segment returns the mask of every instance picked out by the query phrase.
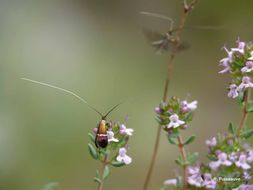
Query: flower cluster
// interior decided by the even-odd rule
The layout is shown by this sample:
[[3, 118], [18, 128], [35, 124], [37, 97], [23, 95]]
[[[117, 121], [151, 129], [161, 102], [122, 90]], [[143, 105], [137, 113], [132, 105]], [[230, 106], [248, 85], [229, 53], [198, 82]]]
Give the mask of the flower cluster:
[[157, 120], [162, 128], [166, 131], [170, 133], [173, 133], [178, 131], [178, 129], [183, 129], [188, 128], [188, 124], [192, 119], [193, 112], [197, 107], [197, 101], [190, 102], [190, 103], [185, 100], [181, 101], [177, 98], [176, 97], [172, 97], [167, 103], [165, 102], [160, 103], [158, 107], [154, 108], [157, 115]]
[[229, 87], [228, 97], [235, 98], [245, 91], [245, 89], [249, 88], [253, 88], [252, 78], [253, 76], [253, 45], [252, 43], [248, 43], [238, 40], [237, 43], [237, 47], [235, 48], [231, 48], [229, 51], [226, 46], [224, 48], [227, 53], [227, 57], [224, 58], [220, 60], [220, 64], [223, 68], [219, 73], [223, 74], [224, 73], [230, 73], [232, 77], [232, 79], [231, 83]]
[[216, 176], [221, 179], [239, 179], [232, 182], [232, 184], [230, 180], [223, 180], [217, 183], [219, 185], [226, 186], [227, 188], [234, 189], [238, 188], [240, 185], [244, 185], [248, 183], [248, 182], [252, 177], [252, 172], [251, 174], [252, 169], [253, 159], [253, 149], [249, 145], [244, 143], [234, 136], [233, 130], [231, 130], [231, 124], [230, 127], [229, 134], [223, 135], [219, 135], [218, 137], [214, 137], [210, 140], [207, 140], [206, 143], [209, 149], [209, 152], [207, 156], [211, 161], [207, 166], [214, 176]]
[[96, 173], [96, 177], [94, 177], [94, 180], [100, 185], [105, 178], [109, 175], [109, 165], [116, 167], [120, 167], [125, 165], [129, 165], [132, 161], [132, 158], [127, 155], [127, 153], [129, 137], [133, 135], [134, 130], [130, 128], [127, 128], [125, 124], [123, 122], [122, 124], [113, 122], [107, 122], [106, 125], [107, 130], [107, 134], [102, 134], [103, 137], [106, 137], [106, 141], [108, 142], [107, 146], [104, 148], [96, 148], [96, 138], [98, 130], [98, 128], [94, 128], [90, 134], [89, 132], [89, 136], [92, 143], [88, 144], [89, 151], [91, 155], [95, 160], [99, 160], [104, 166], [104, 170], [103, 170], [101, 175], [97, 169]]
[[[99, 158], [102, 162], [103, 160], [105, 155], [109, 154], [107, 153], [113, 151], [117, 153], [118, 156], [117, 156], [115, 161], [118, 162], [123, 163], [127, 165], [131, 163], [132, 159], [126, 154], [128, 145], [127, 145], [129, 138], [129, 137], [133, 135], [134, 130], [130, 128], [127, 128], [125, 124], [114, 123], [110, 122], [111, 123], [106, 123], [108, 129], [107, 130], [108, 146], [104, 149], [96, 149], [93, 145], [89, 144], [89, 149], [91, 146], [93, 150], [94, 149], [97, 154], [101, 154], [101, 156], [95, 156], [95, 158]], [[95, 141], [97, 130], [97, 128], [93, 128], [93, 133], [89, 133], [90, 138], [93, 143], [95, 146]], [[94, 158], [93, 154], [92, 157]], [[115, 162], [114, 161], [114, 166], [115, 164]], [[92, 152], [94, 151], [89, 151]]]

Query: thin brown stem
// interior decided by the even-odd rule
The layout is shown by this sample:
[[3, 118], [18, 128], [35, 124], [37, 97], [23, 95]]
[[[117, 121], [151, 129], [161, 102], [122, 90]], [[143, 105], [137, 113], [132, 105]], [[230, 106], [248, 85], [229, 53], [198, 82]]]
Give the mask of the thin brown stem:
[[[185, 162], [187, 157], [183, 142], [182, 137], [180, 136], [178, 136], [178, 145], [183, 161]], [[187, 188], [187, 174], [188, 176], [187, 171], [187, 167], [185, 166], [183, 166], [183, 177], [182, 181], [183, 185], [183, 190], [186, 190]]]
[[[153, 150], [151, 161], [149, 167], [148, 172], [146, 176], [143, 188], [143, 190], [147, 190], [153, 171], [154, 166], [156, 159], [159, 146], [160, 139], [161, 133], [161, 128], [162, 127], [158, 126], [156, 136], [155, 144]], [[192, 9], [195, 4], [198, 1], [194, 0], [188, 5], [184, 4], [182, 16], [180, 18], [179, 26], [177, 31], [176, 34], [177, 46], [180, 45], [181, 37], [181, 35], [183, 31], [188, 14]], [[171, 75], [173, 68], [173, 62], [175, 58], [176, 52], [173, 51], [170, 56], [170, 58], [167, 65], [167, 72], [165, 82], [163, 97], [163, 102], [167, 101], [168, 95], [168, 90], [171, 77]]]
[[240, 133], [243, 127], [244, 127], [247, 120], [248, 114], [249, 113], [248, 110], [248, 105], [250, 100], [251, 94], [251, 92], [249, 88], [247, 91], [246, 89], [244, 96], [244, 101], [243, 99], [244, 103], [243, 112], [240, 122], [237, 132], [236, 136], [239, 137], [240, 135]]
[[[101, 176], [103, 176], [103, 174], [108, 163], [107, 161], [107, 157], [106, 155], [102, 164]], [[101, 181], [98, 185], [97, 188], [97, 190], [102, 190], [103, 188], [103, 186], [104, 182], [102, 178]]]

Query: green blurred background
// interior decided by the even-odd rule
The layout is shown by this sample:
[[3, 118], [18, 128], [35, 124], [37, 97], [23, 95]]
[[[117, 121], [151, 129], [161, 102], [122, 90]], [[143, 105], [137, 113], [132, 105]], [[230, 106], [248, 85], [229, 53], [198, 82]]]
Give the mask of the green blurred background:
[[[140, 11], [156, 12], [177, 19], [181, 13], [182, 0], [91, 0], [87, 1], [75, 0], [46, 0], [42, 1], [22, 0], [0, 0], [0, 7], [0, 190], [37, 190], [50, 181], [60, 182], [59, 190], [91, 190], [96, 188], [93, 179], [96, 168], [100, 168], [100, 164], [91, 158], [87, 149], [88, 138], [87, 133], [96, 126], [99, 119], [98, 115], [72, 97], [58, 91], [19, 80], [22, 76], [60, 86], [77, 92], [93, 105], [103, 112], [113, 105], [123, 100], [126, 102], [116, 111], [111, 114], [110, 119], [123, 121], [127, 114], [129, 117], [128, 126], [136, 131], [130, 142], [129, 154], [133, 159], [133, 163], [128, 167], [113, 169], [112, 173], [105, 185], [105, 189], [137, 190], [141, 189], [151, 156], [157, 127], [153, 110], [161, 100], [166, 70], [167, 54], [156, 55], [141, 32], [143, 27], [155, 28], [160, 31], [167, 29], [167, 22], [139, 15]], [[200, 0], [187, 21], [187, 26], [200, 25], [220, 26], [221, 30], [185, 30], [183, 38], [192, 44], [189, 50], [178, 55], [176, 59], [169, 93], [185, 99], [189, 93], [191, 99], [197, 99], [200, 103], [191, 126], [183, 135], [196, 134], [198, 139], [187, 150], [202, 152], [201, 159], [205, 162], [205, 139], [215, 135], [218, 131], [225, 131], [229, 121], [239, 123], [240, 110], [237, 104], [226, 97], [226, 87], [229, 81], [228, 75], [219, 75], [218, 61], [226, 54], [221, 49], [224, 43], [233, 46], [238, 36], [247, 41], [252, 40], [253, 24], [252, 0], [235, 1], [227, 0]], [[163, 133], [150, 189], [158, 189], [165, 179], [171, 178], [181, 172], [173, 161], [180, 152], [168, 143]], [[247, 124], [253, 123], [251, 118]]]

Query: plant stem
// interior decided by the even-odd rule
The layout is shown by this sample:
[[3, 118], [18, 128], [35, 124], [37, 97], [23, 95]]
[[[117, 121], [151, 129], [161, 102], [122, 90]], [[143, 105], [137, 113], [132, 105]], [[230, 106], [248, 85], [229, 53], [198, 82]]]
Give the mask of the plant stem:
[[248, 88], [245, 92], [244, 96], [244, 100], [243, 100], [244, 102], [243, 113], [240, 121], [239, 128], [238, 128], [236, 136], [239, 137], [240, 135], [240, 133], [246, 122], [248, 115], [249, 111], [248, 113], [248, 104], [250, 100], [251, 94], [250, 88], [249, 90]]
[[102, 190], [103, 188], [104, 181], [103, 180], [103, 174], [108, 163], [107, 161], [107, 157], [106, 155], [102, 164], [101, 176], [102, 178], [100, 183], [98, 184], [97, 189], [98, 190]]
[[[183, 141], [181, 136], [178, 136], [178, 145], [182, 158], [185, 163], [186, 160], [186, 152], [184, 146]], [[188, 176], [187, 171], [187, 166], [184, 165], [183, 168], [183, 182], [182, 180], [183, 186], [183, 190], [186, 190], [187, 188], [187, 174]]]
[[[147, 190], [151, 177], [156, 159], [159, 146], [160, 139], [161, 133], [161, 128], [162, 127], [158, 126], [156, 136], [155, 144], [153, 150], [151, 161], [149, 167], [145, 180], [143, 188], [143, 190]], [[181, 35], [183, 31], [185, 24], [185, 22], [189, 12], [190, 12], [197, 1], [195, 0], [194, 0], [188, 5], [184, 4], [182, 16], [181, 16], [179, 25], [178, 29], [176, 33], [177, 46], [179, 46], [180, 45], [180, 41]], [[171, 77], [171, 75], [173, 67], [173, 62], [175, 58], [176, 52], [172, 51], [174, 52], [171, 52], [170, 58], [167, 65], [167, 72], [165, 82], [163, 97], [163, 101], [166, 102], [168, 97], [168, 90]]]

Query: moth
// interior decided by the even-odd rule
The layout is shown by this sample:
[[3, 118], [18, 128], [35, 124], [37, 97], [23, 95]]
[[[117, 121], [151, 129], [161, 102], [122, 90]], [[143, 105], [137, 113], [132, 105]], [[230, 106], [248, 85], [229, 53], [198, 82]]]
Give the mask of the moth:
[[97, 110], [97, 109], [92, 106], [84, 99], [75, 93], [69, 90], [56, 86], [46, 83], [26, 78], [20, 78], [23, 80], [37, 84], [44, 86], [46, 86], [57, 90], [62, 91], [75, 97], [83, 103], [85, 104], [99, 115], [101, 116], [101, 119], [98, 124], [97, 127], [95, 142], [95, 144], [97, 148], [101, 148], [103, 149], [107, 147], [108, 143], [108, 137], [107, 132], [109, 123], [106, 120], [107, 116], [121, 104], [121, 103], [118, 104], [114, 106], [105, 114], [103, 114]]
[[[149, 29], [145, 28], [144, 27], [143, 32], [145, 36], [150, 43], [156, 50], [156, 51], [160, 53], [165, 52], [173, 52], [175, 53], [180, 52], [186, 50], [190, 48], [190, 44], [188, 42], [184, 41], [179, 41], [176, 37], [175, 33], [179, 31], [179, 28], [175, 28], [173, 27], [174, 23], [173, 19], [164, 15], [158, 14], [159, 13], [143, 12], [145, 11], [139, 13], [143, 15], [147, 16], [164, 20], [169, 23], [169, 29], [168, 31], [164, 33], [160, 33], [154, 30]], [[216, 26], [194, 25], [196, 26], [189, 26], [184, 28], [190, 29], [211, 30], [220, 30], [220, 27]]]

